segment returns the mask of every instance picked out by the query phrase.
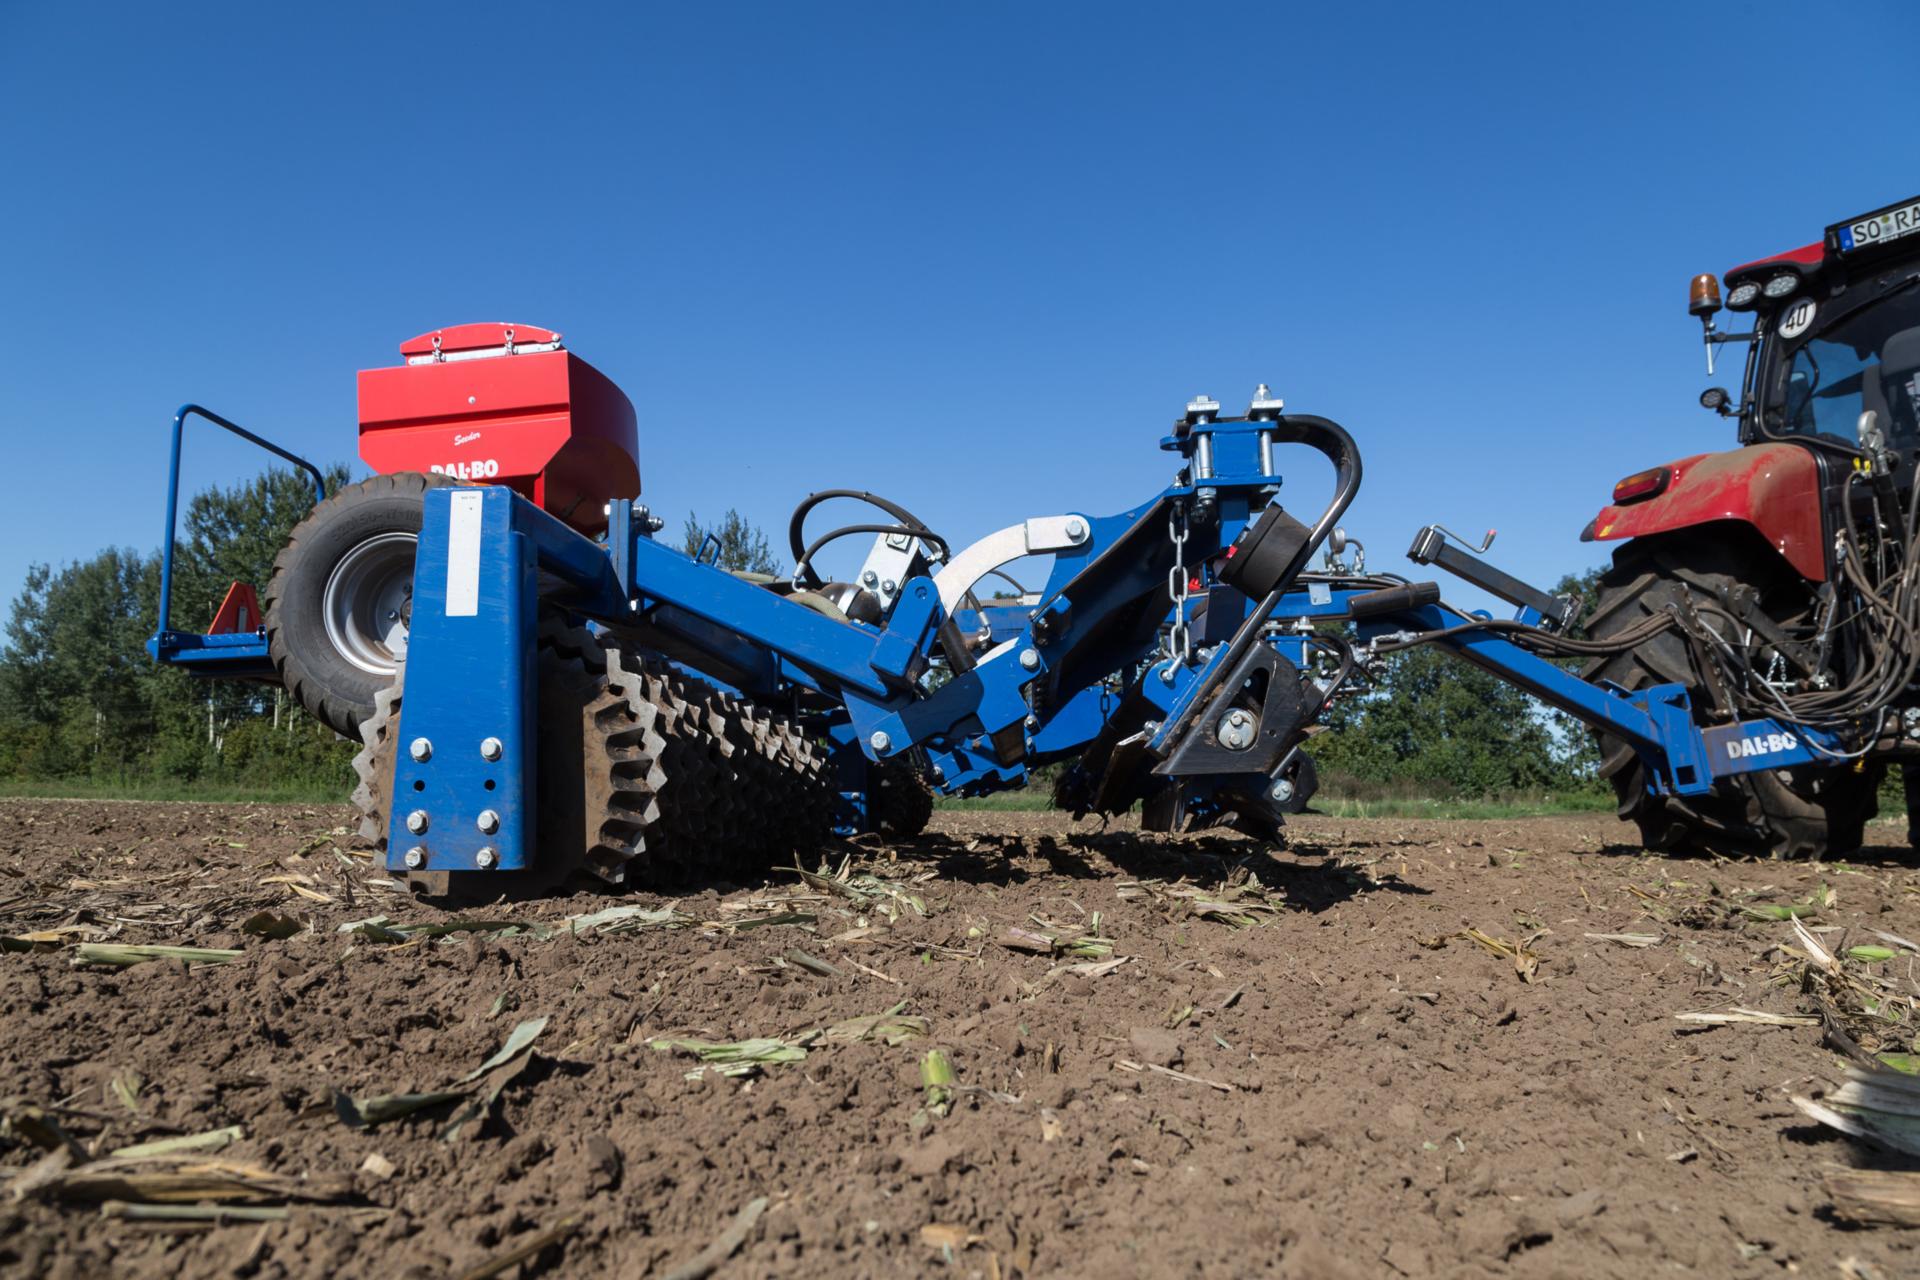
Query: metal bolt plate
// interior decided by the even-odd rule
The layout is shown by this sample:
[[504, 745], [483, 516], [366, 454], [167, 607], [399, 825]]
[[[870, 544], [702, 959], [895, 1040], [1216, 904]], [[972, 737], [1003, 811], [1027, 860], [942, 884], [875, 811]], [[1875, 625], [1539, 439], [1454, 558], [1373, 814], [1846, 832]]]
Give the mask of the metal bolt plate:
[[1216, 728], [1216, 735], [1221, 745], [1232, 750], [1244, 750], [1251, 746], [1257, 735], [1257, 721], [1244, 709], [1235, 709], [1222, 717]]

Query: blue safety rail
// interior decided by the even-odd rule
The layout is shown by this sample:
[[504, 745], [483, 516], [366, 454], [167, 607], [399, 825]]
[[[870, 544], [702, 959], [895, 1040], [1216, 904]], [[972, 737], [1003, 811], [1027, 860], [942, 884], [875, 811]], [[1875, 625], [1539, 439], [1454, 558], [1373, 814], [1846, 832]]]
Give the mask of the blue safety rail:
[[273, 677], [274, 673], [264, 626], [245, 632], [217, 634], [173, 630], [171, 626], [171, 593], [176, 536], [182, 443], [186, 419], [197, 416], [269, 452], [307, 472], [313, 481], [316, 503], [326, 499], [324, 477], [314, 464], [198, 404], [182, 405], [172, 419], [168, 493], [157, 626], [146, 647], [156, 660], [204, 675], [231, 678]]

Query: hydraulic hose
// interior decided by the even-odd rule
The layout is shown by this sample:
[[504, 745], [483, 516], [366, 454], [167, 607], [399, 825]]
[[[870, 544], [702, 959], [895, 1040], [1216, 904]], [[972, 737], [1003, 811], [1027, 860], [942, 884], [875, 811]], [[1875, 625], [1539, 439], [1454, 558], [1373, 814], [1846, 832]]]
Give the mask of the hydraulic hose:
[[842, 537], [860, 533], [870, 533], [886, 535], [905, 534], [935, 546], [943, 556], [949, 553], [948, 545], [943, 538], [922, 527], [912, 527], [902, 524], [861, 523], [838, 527], [817, 538], [800, 552], [794, 573], [803, 575], [811, 586], [817, 586], [821, 583], [812, 567], [813, 557], [825, 546]]
[[[922, 521], [901, 505], [872, 492], [849, 489], [827, 489], [810, 494], [797, 505], [790, 519], [789, 540], [791, 553], [796, 557], [795, 572], [808, 587], [817, 588], [825, 584], [811, 564], [811, 557], [822, 546], [840, 536], [857, 532], [904, 532], [938, 546], [944, 554], [948, 545]], [[813, 509], [825, 502], [842, 498], [860, 501], [884, 511], [896, 519], [900, 527], [867, 525], [847, 526], [833, 531], [809, 547], [804, 536], [805, 521]]]

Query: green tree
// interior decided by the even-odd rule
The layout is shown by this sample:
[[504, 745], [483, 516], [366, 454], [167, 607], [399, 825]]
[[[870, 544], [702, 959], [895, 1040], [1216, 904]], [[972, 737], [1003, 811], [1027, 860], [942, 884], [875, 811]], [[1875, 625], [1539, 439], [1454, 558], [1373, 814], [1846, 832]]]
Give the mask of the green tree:
[[[215, 486], [194, 495], [188, 503], [176, 552], [173, 588], [173, 625], [183, 631], [207, 626], [233, 581], [265, 588], [276, 556], [288, 541], [293, 528], [310, 513], [316, 502], [311, 477], [303, 472], [275, 467], [230, 488]], [[335, 493], [350, 478], [345, 466], [335, 465], [324, 472], [327, 493]]]
[[730, 508], [716, 525], [703, 525], [691, 511], [686, 518], [683, 533], [683, 549], [689, 556], [698, 556], [711, 538], [719, 543], [719, 552], [715, 562], [721, 569], [776, 575], [782, 572], [781, 562], [775, 558], [766, 534], [739, 514], [737, 510]]
[[[276, 686], [197, 680], [154, 663], [143, 647], [158, 622], [160, 556], [112, 547], [74, 565], [33, 567], [11, 609], [0, 650], [0, 777], [186, 778], [211, 777], [247, 786], [315, 782], [344, 792], [353, 748], [296, 710]], [[272, 470], [242, 485], [207, 490], [191, 498], [176, 555], [172, 625], [179, 629], [204, 628], [232, 580], [262, 585], [292, 526], [312, 508], [313, 491], [303, 476]], [[346, 479], [345, 468], [335, 467], [328, 478], [334, 488]]]
[[[1598, 757], [1591, 731], [1573, 717], [1547, 707], [1505, 681], [1429, 645], [1393, 654], [1380, 663], [1372, 686], [1365, 694], [1337, 702], [1328, 717], [1329, 732], [1315, 736], [1308, 749], [1337, 788], [1340, 780], [1383, 786], [1400, 786], [1452, 796], [1472, 797], [1531, 790], [1590, 791], [1600, 786], [1594, 772]], [[1591, 611], [1601, 570], [1563, 577], [1554, 593], [1575, 595], [1582, 601], [1582, 615]], [[1581, 661], [1569, 658], [1561, 664], [1579, 670]]]
[[1311, 749], [1322, 769], [1375, 783], [1401, 782], [1450, 795], [1472, 797], [1561, 786], [1569, 782], [1553, 732], [1532, 699], [1508, 683], [1427, 646], [1389, 656], [1368, 695], [1337, 704], [1330, 718], [1330, 733], [1315, 738]]

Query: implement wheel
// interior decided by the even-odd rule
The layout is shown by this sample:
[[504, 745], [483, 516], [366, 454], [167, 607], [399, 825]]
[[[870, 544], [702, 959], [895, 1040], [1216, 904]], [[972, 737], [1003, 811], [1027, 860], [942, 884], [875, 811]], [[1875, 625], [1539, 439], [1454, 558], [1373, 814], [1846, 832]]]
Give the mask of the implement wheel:
[[[1849, 853], [1859, 848], [1867, 821], [1875, 814], [1879, 769], [1841, 766], [1760, 771], [1719, 780], [1711, 793], [1699, 796], [1658, 796], [1648, 790], [1645, 770], [1637, 754], [1621, 740], [1600, 734], [1601, 774], [1612, 781], [1621, 819], [1635, 821], [1648, 850], [1812, 858]], [[1632, 541], [1616, 552], [1614, 566], [1600, 578], [1598, 603], [1586, 626], [1591, 637], [1602, 640], [1660, 613], [1679, 600], [1714, 601], [1718, 592], [1742, 584], [1755, 588], [1768, 615], [1781, 623], [1803, 611], [1809, 598], [1805, 584], [1771, 549], [1737, 531], [1711, 527], [1697, 532]], [[1606, 680], [1632, 690], [1659, 683], [1680, 683], [1688, 687], [1697, 724], [1721, 723], [1694, 650], [1680, 632], [1669, 628], [1628, 651], [1597, 660], [1583, 673], [1590, 681]], [[1701, 618], [1708, 626], [1728, 624], [1710, 613]]]
[[925, 778], [911, 761], [893, 757], [870, 766], [873, 787], [870, 793], [870, 820], [875, 830], [884, 835], [899, 838], [910, 838], [921, 834], [930, 822], [934, 805], [933, 792]]
[[359, 738], [359, 725], [373, 714], [376, 693], [392, 684], [404, 659], [411, 606], [413, 566], [426, 490], [463, 483], [449, 476], [409, 472], [374, 477], [343, 489], [320, 504], [296, 528], [275, 561], [265, 594], [264, 611], [271, 656], [286, 688], [305, 709], [344, 737]]

